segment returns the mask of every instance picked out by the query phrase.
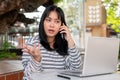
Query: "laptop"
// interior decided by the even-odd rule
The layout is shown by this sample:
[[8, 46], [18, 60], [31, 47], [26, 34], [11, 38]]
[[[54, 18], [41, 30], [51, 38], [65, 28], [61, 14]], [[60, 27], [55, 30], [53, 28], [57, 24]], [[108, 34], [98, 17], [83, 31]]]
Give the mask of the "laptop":
[[83, 67], [82, 71], [78, 70], [66, 70], [59, 73], [61, 74], [74, 76], [83, 77], [89, 76], [100, 75], [104, 74], [115, 73], [117, 70], [118, 56], [119, 48], [119, 40], [118, 38], [114, 38], [100, 37], [89, 37], [88, 40], [84, 56]]

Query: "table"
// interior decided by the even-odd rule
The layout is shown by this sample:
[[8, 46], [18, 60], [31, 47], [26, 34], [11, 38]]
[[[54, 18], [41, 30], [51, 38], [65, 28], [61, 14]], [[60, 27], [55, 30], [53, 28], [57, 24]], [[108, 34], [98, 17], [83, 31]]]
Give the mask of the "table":
[[[32, 74], [31, 79], [32, 80], [67, 80], [69, 79], [62, 78], [57, 76], [57, 74], [60, 74], [58, 72], [54, 71], [44, 71], [42, 72], [36, 72]], [[120, 74], [118, 73], [114, 73], [112, 74], [102, 75], [89, 77], [85, 77], [81, 78], [81, 77], [67, 76], [71, 78], [70, 80], [120, 80]]]
[[0, 62], [0, 74], [2, 75], [3, 74], [14, 73], [18, 71], [22, 71], [23, 69], [22, 63], [21, 60], [3, 60], [1, 61]]

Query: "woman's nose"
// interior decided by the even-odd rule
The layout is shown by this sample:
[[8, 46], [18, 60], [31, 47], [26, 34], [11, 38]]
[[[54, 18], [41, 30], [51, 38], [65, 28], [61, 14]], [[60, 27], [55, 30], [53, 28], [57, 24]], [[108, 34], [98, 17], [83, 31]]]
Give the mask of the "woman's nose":
[[54, 22], [51, 22], [50, 26], [53, 27], [54, 27]]

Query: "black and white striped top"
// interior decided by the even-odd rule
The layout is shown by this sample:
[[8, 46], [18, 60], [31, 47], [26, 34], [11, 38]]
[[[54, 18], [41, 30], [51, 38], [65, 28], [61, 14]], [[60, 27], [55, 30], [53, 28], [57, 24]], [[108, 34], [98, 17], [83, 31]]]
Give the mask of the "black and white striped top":
[[[22, 59], [22, 63], [24, 68], [24, 78], [27, 77], [29, 77], [32, 72], [36, 72], [44, 70], [48, 70], [53, 69], [61, 70], [68, 69], [72, 70], [79, 69], [82, 67], [82, 63], [79, 49], [75, 47], [73, 48], [69, 48], [68, 50], [68, 54], [70, 55], [66, 56], [64, 56], [58, 55], [60, 54], [55, 51], [49, 51], [45, 49], [41, 44], [40, 47], [41, 56], [42, 56], [41, 62], [38, 62], [33, 59], [32, 56], [27, 53], [23, 53]], [[39, 44], [40, 44], [39, 40], [39, 36], [36, 36], [32, 38], [33, 39], [28, 40], [26, 44], [32, 46], [34, 43]]]

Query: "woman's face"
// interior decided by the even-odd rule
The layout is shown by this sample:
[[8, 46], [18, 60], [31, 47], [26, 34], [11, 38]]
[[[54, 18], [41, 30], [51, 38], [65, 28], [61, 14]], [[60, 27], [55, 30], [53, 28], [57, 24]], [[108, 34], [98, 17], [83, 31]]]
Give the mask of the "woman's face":
[[61, 26], [61, 20], [57, 18], [59, 17], [58, 16], [56, 12], [55, 11], [51, 11], [49, 15], [49, 16], [46, 17], [44, 21], [44, 29], [47, 36], [48, 37], [55, 37], [57, 33], [58, 33]]

